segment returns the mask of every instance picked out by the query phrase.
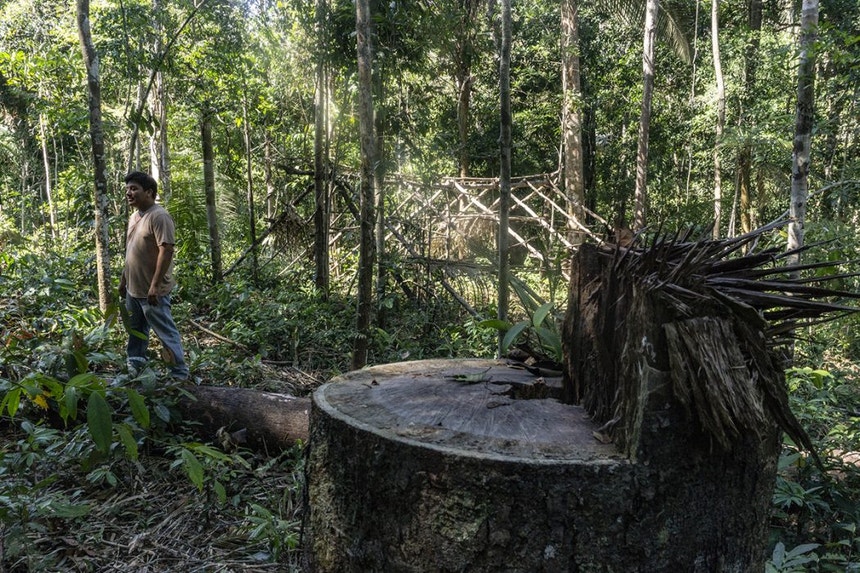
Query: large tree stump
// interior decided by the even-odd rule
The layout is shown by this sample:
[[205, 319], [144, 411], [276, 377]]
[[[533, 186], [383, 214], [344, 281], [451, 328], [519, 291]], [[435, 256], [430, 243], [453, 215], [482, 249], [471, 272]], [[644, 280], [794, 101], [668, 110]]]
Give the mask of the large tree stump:
[[540, 382], [525, 370], [510, 368], [502, 362], [483, 360], [437, 360], [381, 366], [348, 374], [320, 388], [314, 395], [308, 461], [309, 525], [308, 555], [313, 570], [338, 572], [455, 571], [518, 571], [567, 570], [571, 556], [588, 546], [604, 548], [624, 525], [605, 513], [618, 489], [629, 486], [628, 465], [611, 447], [593, 438], [592, 427], [580, 408], [537, 397], [558, 388], [558, 381]]
[[776, 431], [763, 442], [751, 436], [734, 452], [714, 453], [712, 441], [669, 405], [667, 378], [654, 369], [644, 373], [649, 405], [642, 411], [642, 441], [654, 443], [658, 452], [633, 462], [610, 443], [580, 408], [553, 399], [559, 381], [542, 381], [501, 361], [455, 360], [393, 364], [350, 373], [318, 389], [313, 398], [308, 465], [307, 559], [310, 570], [332, 572], [420, 572], [443, 571], [513, 572], [590, 571], [761, 571], [768, 502], [775, 470]]

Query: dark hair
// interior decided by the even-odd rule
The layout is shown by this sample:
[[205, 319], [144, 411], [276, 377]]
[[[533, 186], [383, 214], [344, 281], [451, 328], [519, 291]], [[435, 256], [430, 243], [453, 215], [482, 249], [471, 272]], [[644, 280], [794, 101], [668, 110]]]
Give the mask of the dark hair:
[[124, 183], [134, 182], [139, 184], [145, 191], [151, 189], [153, 192], [153, 197], [157, 197], [157, 183], [155, 179], [145, 172], [138, 171], [134, 171], [127, 174], [124, 179]]

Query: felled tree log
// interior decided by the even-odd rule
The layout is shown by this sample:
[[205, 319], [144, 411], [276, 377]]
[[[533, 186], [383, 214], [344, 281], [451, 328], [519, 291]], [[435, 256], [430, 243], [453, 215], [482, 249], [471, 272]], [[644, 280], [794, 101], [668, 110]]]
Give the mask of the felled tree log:
[[199, 423], [199, 432], [207, 439], [223, 438], [232, 444], [270, 452], [278, 452], [293, 446], [299, 441], [307, 442], [310, 399], [234, 387], [192, 386], [184, 388], [192, 397], [185, 397], [180, 400], [179, 405], [182, 417]]

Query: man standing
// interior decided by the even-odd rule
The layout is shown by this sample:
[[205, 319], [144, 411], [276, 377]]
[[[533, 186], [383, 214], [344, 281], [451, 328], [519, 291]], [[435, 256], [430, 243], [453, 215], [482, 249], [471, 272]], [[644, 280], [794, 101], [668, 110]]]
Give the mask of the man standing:
[[134, 376], [141, 371], [147, 361], [148, 336], [151, 329], [162, 342], [165, 350], [165, 361], [169, 364], [172, 377], [181, 380], [188, 379], [189, 370], [185, 362], [181, 339], [170, 309], [170, 293], [175, 284], [172, 272], [175, 240], [175, 229], [173, 220], [165, 209], [155, 203], [157, 192], [157, 183], [149, 174], [136, 171], [125, 176], [127, 204], [136, 210], [131, 214], [128, 225], [125, 264], [120, 281], [119, 294], [125, 298], [125, 304], [130, 316], [130, 329], [127, 347], [127, 358], [129, 373]]

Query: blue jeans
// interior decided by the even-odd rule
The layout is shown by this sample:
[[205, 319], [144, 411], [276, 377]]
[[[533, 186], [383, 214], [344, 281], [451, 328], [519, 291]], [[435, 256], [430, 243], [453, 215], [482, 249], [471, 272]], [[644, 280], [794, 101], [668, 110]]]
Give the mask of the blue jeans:
[[171, 313], [171, 303], [169, 295], [159, 296], [157, 306], [150, 305], [146, 298], [136, 298], [127, 293], [125, 302], [125, 306], [129, 313], [129, 326], [131, 330], [127, 347], [127, 358], [130, 371], [139, 371], [148, 361], [147, 352], [150, 328], [161, 341], [166, 351], [166, 361], [169, 365], [171, 374], [175, 378], [184, 379], [188, 378], [189, 370], [184, 360], [184, 355], [180, 335]]

